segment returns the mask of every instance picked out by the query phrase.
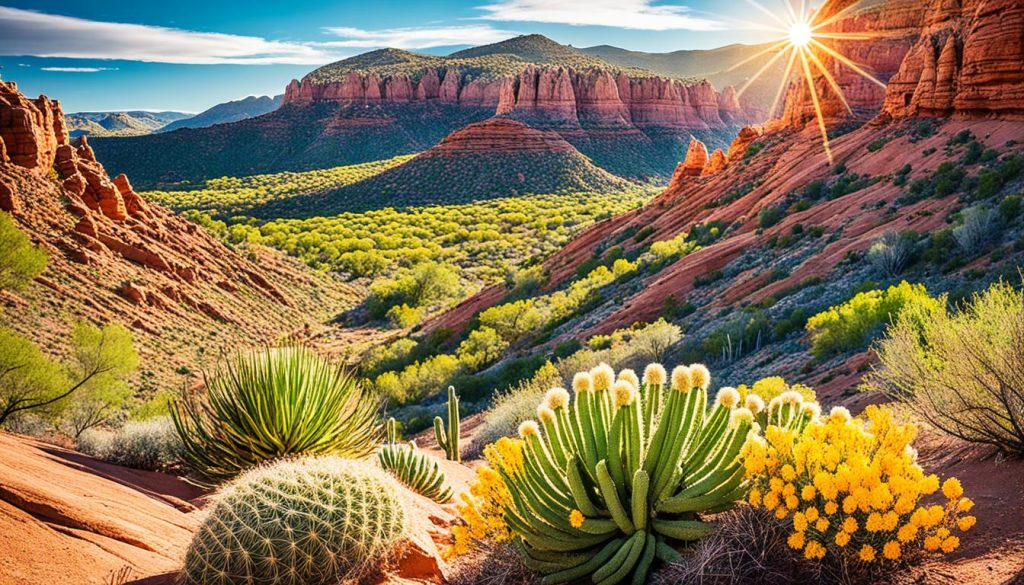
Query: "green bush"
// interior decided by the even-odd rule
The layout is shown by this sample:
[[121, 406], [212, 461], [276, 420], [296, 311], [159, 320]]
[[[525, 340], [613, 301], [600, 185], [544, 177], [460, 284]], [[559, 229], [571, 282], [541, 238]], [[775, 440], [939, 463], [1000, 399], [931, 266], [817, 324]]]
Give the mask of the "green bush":
[[184, 445], [184, 460], [207, 481], [231, 479], [250, 467], [279, 458], [301, 454], [335, 454], [353, 457], [366, 457], [374, 452], [379, 434], [376, 402], [364, 394], [353, 378], [342, 369], [304, 348], [281, 348], [257, 352], [244, 352], [227, 361], [210, 375], [204, 375], [208, 394], [203, 397], [184, 390], [172, 411], [173, 420]]
[[915, 309], [913, 315], [933, 314], [942, 310], [943, 302], [930, 296], [924, 286], [919, 284], [912, 285], [904, 281], [885, 290], [873, 290], [856, 294], [851, 300], [815, 315], [807, 321], [806, 328], [811, 338], [811, 351], [817, 357], [822, 358], [839, 353], [863, 348], [890, 323], [898, 319], [906, 310]]
[[1024, 293], [1004, 283], [998, 283], [970, 300], [959, 312], [928, 310], [919, 306], [905, 311], [877, 347], [882, 367], [869, 381], [869, 387], [903, 401], [917, 414], [942, 431], [968, 441], [990, 444], [1007, 453], [1024, 454], [1024, 330]]
[[17, 226], [14, 221], [8, 213], [0, 211], [0, 290], [7, 289], [18, 290], [34, 278], [43, 272], [47, 263], [47, 255], [45, 251], [32, 245], [30, 240]]
[[479, 455], [485, 445], [492, 443], [503, 437], [514, 435], [520, 423], [535, 416], [536, 407], [548, 389], [562, 385], [562, 378], [557, 369], [550, 363], [546, 363], [530, 378], [495, 396], [491, 405], [483, 414], [481, 423], [475, 433], [467, 451], [473, 455]]
[[210, 512], [189, 544], [180, 578], [182, 585], [248, 585], [256, 583], [279, 585], [334, 585], [343, 579], [354, 578], [384, 561], [402, 535], [405, 512], [395, 481], [371, 464], [332, 457], [306, 457], [252, 469], [214, 497]]
[[117, 465], [146, 470], [159, 470], [173, 466], [181, 461], [183, 445], [170, 416], [163, 416], [141, 421], [130, 421], [114, 431], [90, 429], [80, 434], [75, 447], [82, 452]]
[[374, 380], [374, 385], [378, 391], [400, 404], [405, 404], [417, 401], [436, 394], [449, 385], [451, 381], [463, 368], [461, 363], [455, 356], [441, 354], [415, 362], [407, 366], [399, 372], [384, 372]]

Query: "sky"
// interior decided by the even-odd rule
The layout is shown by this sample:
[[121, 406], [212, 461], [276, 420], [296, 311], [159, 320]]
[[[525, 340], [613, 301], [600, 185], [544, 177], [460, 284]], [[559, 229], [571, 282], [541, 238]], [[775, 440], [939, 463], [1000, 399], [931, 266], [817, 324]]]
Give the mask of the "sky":
[[[215, 104], [252, 95], [278, 95], [292, 78], [299, 78], [320, 65], [386, 46], [437, 54], [498, 41], [521, 34], [541, 33], [561, 43], [582, 47], [606, 44], [633, 50], [655, 52], [713, 48], [734, 43], [758, 44], [774, 36], [762, 27], [768, 17], [743, 0], [329, 0], [272, 1], [174, 0], [169, 2], [96, 0], [30, 1], [0, 0], [0, 78], [16, 81], [27, 95], [45, 94], [61, 101], [66, 112], [125, 110], [167, 110], [199, 112]], [[760, 0], [765, 5], [783, 11], [785, 0]]]

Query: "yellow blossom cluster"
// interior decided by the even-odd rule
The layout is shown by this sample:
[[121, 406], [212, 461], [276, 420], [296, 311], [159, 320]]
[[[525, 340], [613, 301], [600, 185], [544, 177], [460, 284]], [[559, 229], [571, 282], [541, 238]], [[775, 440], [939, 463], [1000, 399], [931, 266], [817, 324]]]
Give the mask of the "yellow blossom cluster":
[[512, 504], [511, 495], [498, 468], [511, 476], [523, 470], [523, 441], [519, 439], [503, 438], [485, 448], [484, 454], [488, 464], [477, 467], [475, 480], [471, 482], [469, 491], [460, 493], [456, 505], [462, 524], [452, 528], [453, 544], [445, 553], [448, 558], [464, 554], [471, 550], [475, 543], [483, 541], [504, 542], [512, 539], [512, 534], [505, 520], [504, 510]]
[[759, 380], [750, 386], [743, 384], [737, 387], [737, 390], [744, 401], [748, 395], [753, 394], [759, 396], [766, 404], [774, 398], [790, 391], [795, 391], [799, 393], [805, 401], [816, 401], [816, 396], [814, 390], [806, 385], [798, 384], [788, 385], [783, 377], [775, 376], [771, 376]]
[[886, 407], [868, 406], [863, 419], [851, 417], [846, 409], [837, 408], [811, 422], [800, 432], [769, 425], [763, 436], [752, 439], [745, 448], [745, 465], [752, 487], [748, 495], [749, 503], [772, 511], [779, 520], [787, 521], [792, 529], [787, 544], [809, 559], [821, 559], [827, 554], [846, 555], [865, 563], [897, 561], [912, 550], [952, 552], [960, 545], [956, 532], [964, 533], [974, 525], [975, 517], [967, 515], [974, 505], [955, 478], [948, 479], [940, 486], [945, 503], [926, 505], [921, 500], [935, 500], [940, 489], [938, 476], [925, 474], [911, 445], [918, 429], [912, 424], [899, 424]]

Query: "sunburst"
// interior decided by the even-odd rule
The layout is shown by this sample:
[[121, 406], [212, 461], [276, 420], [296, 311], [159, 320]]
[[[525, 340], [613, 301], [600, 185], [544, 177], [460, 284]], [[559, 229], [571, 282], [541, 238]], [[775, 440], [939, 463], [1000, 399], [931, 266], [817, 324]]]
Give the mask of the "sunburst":
[[871, 82], [885, 88], [885, 84], [876, 78], [863, 67], [847, 57], [830, 45], [830, 41], [851, 41], [868, 40], [878, 36], [871, 33], [840, 33], [827, 31], [828, 27], [849, 14], [862, 3], [856, 2], [828, 17], [822, 16], [829, 13], [826, 9], [831, 0], [826, 0], [826, 5], [814, 11], [807, 6], [807, 0], [800, 0], [800, 7], [795, 7], [792, 0], [781, 0], [785, 9], [780, 13], [771, 11], [757, 0], [745, 0], [750, 4], [771, 19], [771, 23], [755, 27], [780, 34], [766, 49], [734, 65], [732, 70], [769, 54], [774, 54], [738, 91], [741, 96], [753, 83], [780, 62], [787, 63], [777, 92], [771, 106], [770, 112], [776, 112], [783, 95], [791, 80], [796, 76], [802, 77], [808, 88], [825, 151], [830, 163], [833, 159], [822, 103], [815, 81], [817, 76], [824, 78], [845, 108], [852, 114], [852, 109], [837, 81], [822, 60], [823, 56], [830, 57]]

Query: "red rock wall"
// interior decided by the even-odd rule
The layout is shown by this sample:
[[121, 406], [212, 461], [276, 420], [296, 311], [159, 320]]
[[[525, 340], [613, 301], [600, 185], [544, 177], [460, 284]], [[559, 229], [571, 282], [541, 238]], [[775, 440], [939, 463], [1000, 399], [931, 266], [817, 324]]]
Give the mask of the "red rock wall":
[[498, 115], [511, 114], [530, 121], [565, 127], [605, 128], [660, 127], [687, 129], [721, 128], [760, 122], [761, 112], [747, 113], [741, 105], [733, 88], [728, 87], [720, 93], [707, 82], [689, 85], [677, 80], [656, 77], [632, 78], [623, 73], [614, 76], [608, 71], [578, 71], [562, 67], [528, 65], [514, 78], [465, 80], [456, 70], [428, 70], [418, 81], [402, 75], [379, 80], [378, 76], [349, 72], [341, 81], [321, 84], [308, 80], [294, 80], [286, 87], [284, 103], [303, 104], [319, 101], [403, 103], [430, 100], [456, 105], [493, 107]]
[[449, 135], [440, 143], [426, 152], [423, 156], [443, 156], [449, 154], [492, 154], [496, 152], [572, 152], [575, 148], [556, 132], [537, 130], [517, 121], [501, 118], [494, 118], [486, 121], [470, 125]]
[[64, 127], [63, 113], [58, 102], [53, 102], [44, 95], [33, 101], [29, 100], [19, 92], [15, 83], [0, 81], [0, 143], [4, 144], [8, 159], [15, 164], [26, 168], [48, 172], [53, 166], [57, 147], [68, 142], [68, 135]]

